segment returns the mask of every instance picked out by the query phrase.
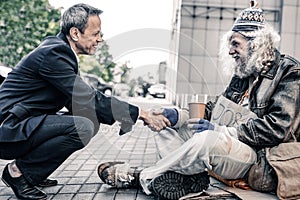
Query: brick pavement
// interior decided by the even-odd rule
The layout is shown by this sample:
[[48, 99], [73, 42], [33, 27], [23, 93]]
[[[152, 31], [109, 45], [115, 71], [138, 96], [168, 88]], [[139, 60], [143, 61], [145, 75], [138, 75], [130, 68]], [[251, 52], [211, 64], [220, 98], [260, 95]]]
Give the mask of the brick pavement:
[[[146, 196], [141, 190], [135, 189], [114, 189], [107, 185], [102, 183], [97, 174], [96, 169], [99, 163], [116, 160], [129, 162], [131, 166], [136, 166], [145, 167], [153, 165], [158, 159], [156, 144], [156, 134], [143, 125], [140, 120], [131, 132], [122, 136], [118, 136], [119, 126], [117, 123], [112, 126], [101, 125], [101, 130], [91, 141], [86, 148], [75, 153], [68, 158], [50, 177], [57, 179], [59, 184], [56, 186], [43, 189], [48, 195], [48, 200], [145, 200], [156, 199], [152, 196]], [[219, 195], [228, 196], [221, 199], [237, 199], [230, 193], [226, 192], [222, 189], [223, 185], [213, 179], [211, 184], [216, 187], [210, 187], [209, 190], [217, 196], [211, 199], [220, 199]], [[3, 182], [0, 182], [0, 200], [5, 199], [13, 200], [17, 198], [13, 194], [11, 189], [5, 186]], [[135, 102], [145, 109], [156, 104], [152, 100], [144, 103], [144, 100]], [[244, 193], [244, 197], [246, 195], [247, 199], [254, 199], [260, 193]], [[0, 173], [9, 161], [0, 160]], [[276, 199], [272, 195], [265, 199]], [[167, 104], [163, 101], [159, 101], [158, 104]], [[262, 197], [258, 199], [264, 199]]]
[[[67, 200], [83, 199], [87, 200], [97, 199], [95, 200], [124, 199], [135, 199], [140, 200], [153, 199], [152, 197], [148, 197], [138, 190], [120, 190], [114, 189], [102, 183], [97, 174], [96, 169], [99, 163], [107, 161], [115, 161], [113, 160], [127, 161], [132, 165], [146, 167], [154, 164], [157, 160], [155, 138], [150, 130], [142, 125], [142, 122], [138, 122], [131, 133], [122, 136], [118, 136], [119, 126], [116, 124], [111, 127], [104, 125], [101, 126], [101, 130], [92, 140], [85, 149], [79, 151], [70, 156], [50, 177], [57, 179], [59, 183], [57, 186], [46, 188], [43, 189], [49, 195], [48, 199]], [[2, 181], [0, 184], [0, 199], [16, 199], [10, 188], [6, 187]], [[5, 165], [9, 161], [0, 160], [0, 171], [2, 171]]]

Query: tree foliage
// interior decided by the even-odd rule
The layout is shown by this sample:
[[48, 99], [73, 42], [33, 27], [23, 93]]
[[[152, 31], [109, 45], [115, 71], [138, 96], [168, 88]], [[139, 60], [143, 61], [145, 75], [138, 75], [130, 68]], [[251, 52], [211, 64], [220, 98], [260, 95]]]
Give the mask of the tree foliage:
[[23, 56], [27, 54], [36, 47], [37, 47], [43, 38], [49, 35], [56, 35], [59, 31], [59, 22], [61, 14], [60, 10], [54, 8], [50, 6], [48, 0], [0, 0], [0, 31], [1, 35], [0, 40], [0, 62], [4, 64], [11, 67], [15, 66]]
[[101, 77], [106, 81], [111, 81], [113, 78], [113, 72], [116, 65], [117, 64], [113, 62], [113, 58], [111, 54], [109, 52], [109, 46], [106, 42], [105, 39], [100, 45], [99, 49], [98, 50], [95, 55], [96, 56], [96, 60], [100, 63], [102, 69], [101, 72]]
[[113, 58], [111, 54], [109, 52], [109, 46], [104, 40], [103, 42], [99, 44], [99, 47], [96, 53], [94, 58], [92, 58], [92, 59], [87, 56], [82, 56], [80, 61], [80, 65], [82, 70], [88, 73], [94, 74], [100, 77], [104, 80], [108, 82], [112, 81], [114, 76], [114, 70], [116, 66], [116, 63], [112, 62]]
[[128, 73], [130, 72], [130, 68], [128, 67], [127, 63], [125, 63], [120, 66], [121, 74], [121, 83], [127, 83], [128, 81]]
[[[47, 0], [0, 0], [0, 63], [10, 67], [15, 66], [22, 58], [39, 45], [43, 38], [50, 35], [56, 35], [59, 31], [59, 22], [61, 15], [61, 11], [51, 6]], [[81, 56], [80, 63], [79, 65], [83, 71], [97, 75], [108, 82], [113, 81], [114, 73], [117, 64], [112, 61], [113, 60], [112, 56], [109, 52], [109, 46], [104, 40], [100, 45], [100, 47], [96, 53], [95, 57]]]

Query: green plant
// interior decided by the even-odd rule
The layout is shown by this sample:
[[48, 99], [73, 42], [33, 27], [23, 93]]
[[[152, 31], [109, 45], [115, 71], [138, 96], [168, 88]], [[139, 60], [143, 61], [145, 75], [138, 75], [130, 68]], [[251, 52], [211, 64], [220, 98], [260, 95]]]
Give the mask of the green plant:
[[0, 62], [5, 65], [12, 67], [16, 65], [22, 57], [26, 55], [38, 45], [44, 37], [51, 35], [56, 35], [59, 31], [59, 21], [61, 14], [60, 10], [54, 8], [50, 6], [48, 0], [0, 0], [0, 31], [1, 35], [0, 40]]

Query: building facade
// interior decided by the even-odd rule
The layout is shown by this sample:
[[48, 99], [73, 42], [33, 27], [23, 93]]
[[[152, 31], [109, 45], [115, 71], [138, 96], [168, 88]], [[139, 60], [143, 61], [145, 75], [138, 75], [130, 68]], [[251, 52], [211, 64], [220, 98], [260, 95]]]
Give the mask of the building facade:
[[[174, 103], [182, 107], [195, 96], [204, 96], [206, 100], [221, 93], [225, 88], [230, 78], [230, 74], [225, 74], [218, 61], [218, 53], [220, 45], [220, 39], [226, 32], [230, 30], [236, 18], [243, 9], [249, 7], [249, 0], [174, 0], [173, 11], [173, 25], [170, 49], [170, 58], [168, 66], [167, 87], [169, 92], [167, 98]], [[300, 48], [296, 48], [300, 45], [300, 0], [258, 0], [259, 7], [263, 9], [266, 20], [269, 24], [273, 25], [276, 31], [278, 31], [282, 39], [279, 50], [283, 53], [288, 54], [300, 59]]]

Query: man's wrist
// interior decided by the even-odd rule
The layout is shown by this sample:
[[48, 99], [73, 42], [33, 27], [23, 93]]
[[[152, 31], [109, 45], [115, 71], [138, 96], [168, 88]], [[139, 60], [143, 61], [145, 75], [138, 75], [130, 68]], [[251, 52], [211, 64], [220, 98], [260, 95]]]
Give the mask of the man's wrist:
[[144, 110], [143, 111], [140, 107], [139, 109], [139, 114], [138, 119], [143, 120], [144, 121], [147, 117], [148, 113]]

